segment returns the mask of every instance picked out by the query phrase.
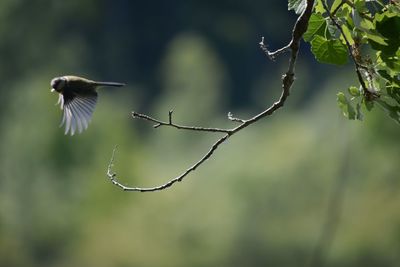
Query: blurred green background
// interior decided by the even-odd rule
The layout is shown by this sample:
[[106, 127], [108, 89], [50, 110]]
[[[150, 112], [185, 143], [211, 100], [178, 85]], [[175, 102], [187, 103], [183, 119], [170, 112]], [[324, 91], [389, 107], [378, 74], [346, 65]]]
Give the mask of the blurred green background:
[[[239, 117], [247, 118], [269, 106], [280, 95], [280, 78], [286, 67], [287, 56], [283, 55], [275, 62], [267, 61], [257, 45], [264, 35], [270, 48], [277, 49], [288, 41], [296, 16], [287, 10], [286, 1], [183, 1], [72, 0], [66, 1], [36, 0], [1, 0], [0, 8], [0, 266], [119, 266], [195, 266], [308, 266], [317, 253], [328, 266], [400, 266], [400, 151], [398, 126], [377, 109], [361, 122], [347, 121], [336, 107], [336, 92], [356, 82], [352, 66], [338, 68], [316, 64], [307, 45], [303, 43], [297, 67], [297, 77], [291, 96], [283, 109], [236, 135], [221, 147], [210, 160], [184, 181], [165, 191], [147, 194], [123, 192], [108, 181], [105, 174], [114, 144], [119, 146], [115, 166], [122, 183], [133, 186], [153, 186], [164, 182], [180, 173], [203, 155], [219, 135], [181, 132], [165, 128], [154, 130], [149, 123], [131, 120], [129, 113], [133, 110], [166, 119], [168, 110], [174, 108], [175, 122], [213, 127], [232, 127], [226, 116], [229, 110]], [[74, 74], [94, 79], [127, 82], [127, 87], [103, 90], [90, 127], [81, 135], [66, 137], [58, 126], [61, 116], [56, 95], [50, 93], [50, 78], [66, 74]]]

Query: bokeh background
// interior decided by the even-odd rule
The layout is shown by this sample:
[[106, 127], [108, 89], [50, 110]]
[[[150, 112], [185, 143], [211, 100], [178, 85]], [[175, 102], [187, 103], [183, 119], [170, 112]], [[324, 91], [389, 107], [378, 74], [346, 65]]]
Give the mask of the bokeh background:
[[[400, 266], [400, 158], [399, 127], [379, 110], [367, 114], [363, 122], [347, 121], [336, 106], [336, 93], [357, 82], [352, 66], [336, 67], [317, 64], [310, 52], [307, 44], [302, 44], [293, 91], [284, 108], [233, 137], [218, 150], [213, 157], [184, 181], [165, 191], [145, 194], [123, 192], [107, 180], [106, 171], [113, 147], [118, 144], [115, 166], [122, 183], [133, 186], [155, 186], [177, 175], [204, 154], [219, 135], [181, 132], [165, 128], [153, 129], [150, 124], [130, 119], [130, 112], [134, 110], [166, 119], [168, 110], [174, 109], [175, 121], [183, 124], [220, 127], [232, 127], [226, 116], [229, 111], [239, 117], [247, 118], [271, 105], [280, 94], [280, 77], [285, 70], [288, 58], [283, 54], [275, 63], [267, 60], [257, 45], [263, 35], [270, 48], [275, 49], [287, 44], [296, 15], [287, 11], [286, 1], [183, 1], [74, 0], [64, 1], [39, 0], [33, 1], [1, 0], [0, 8], [0, 267], [45, 266], [144, 266], [310, 266], [314, 263], [329, 266]], [[58, 126], [61, 116], [56, 95], [50, 93], [49, 82], [54, 76], [74, 74], [99, 80], [111, 80], [129, 83], [125, 88], [100, 90], [99, 102], [90, 127], [81, 135], [66, 137]]]

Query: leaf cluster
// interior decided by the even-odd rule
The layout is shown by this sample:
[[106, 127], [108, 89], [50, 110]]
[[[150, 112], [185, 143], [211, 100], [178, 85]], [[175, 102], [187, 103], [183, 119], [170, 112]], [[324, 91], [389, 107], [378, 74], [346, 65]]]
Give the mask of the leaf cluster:
[[[308, 29], [303, 37], [305, 41], [310, 43], [312, 52], [318, 62], [327, 64], [342, 65], [347, 64], [350, 58], [354, 62], [359, 84], [350, 86], [346, 92], [338, 92], [337, 97], [338, 106], [346, 117], [352, 120], [357, 119], [361, 121], [363, 117], [362, 110], [370, 111], [376, 106], [380, 107], [387, 115], [400, 124], [400, 9], [400, 3], [396, 1], [370, 0], [336, 0], [332, 1], [318, 0], [315, 5], [313, 13], [310, 19]], [[297, 12], [302, 12], [305, 0], [289, 0], [289, 8]]]

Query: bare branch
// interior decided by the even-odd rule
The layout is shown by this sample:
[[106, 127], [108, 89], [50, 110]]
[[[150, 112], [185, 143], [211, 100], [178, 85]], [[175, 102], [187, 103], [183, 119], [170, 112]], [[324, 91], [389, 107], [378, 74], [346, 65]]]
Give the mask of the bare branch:
[[232, 131], [228, 129], [214, 128], [203, 127], [193, 126], [189, 126], [179, 125], [172, 122], [172, 116], [173, 110], [169, 111], [169, 117], [168, 122], [165, 122], [154, 118], [144, 114], [138, 113], [133, 111], [132, 113], [132, 117], [138, 119], [140, 119], [156, 123], [156, 124], [152, 127], [157, 128], [161, 126], [167, 126], [175, 128], [182, 130], [199, 131], [209, 132], [220, 133], [226, 133], [228, 134]]
[[229, 120], [236, 122], [244, 123], [245, 121], [245, 120], [234, 117], [232, 113], [230, 112], [228, 112], [228, 116], [227, 114]]
[[211, 147], [209, 151], [198, 161], [178, 176], [170, 180], [164, 184], [158, 186], [145, 188], [139, 187], [129, 187], [124, 185], [120, 183], [116, 180], [116, 174], [112, 170], [116, 148], [114, 148], [110, 162], [107, 171], [107, 175], [113, 184], [121, 188], [125, 191], [133, 191], [146, 192], [159, 191], [167, 188], [178, 182], [182, 181], [184, 177], [185, 177], [208, 159], [220, 145], [228, 139], [230, 135], [226, 134], [215, 142]]
[[274, 61], [277, 56], [285, 52], [289, 51], [290, 47], [290, 44], [283, 47], [277, 50], [272, 52], [268, 50], [267, 46], [264, 42], [264, 37], [262, 37], [262, 39], [260, 43], [259, 42], [260, 47], [262, 50], [267, 56], [270, 60]]
[[221, 133], [225, 134], [212, 145], [206, 154], [201, 157], [197, 162], [183, 172], [178, 176], [161, 185], [153, 187], [129, 187], [124, 185], [117, 181], [117, 175], [112, 170], [116, 148], [114, 148], [110, 162], [107, 171], [107, 175], [111, 182], [125, 191], [151, 192], [163, 190], [170, 187], [177, 182], [181, 181], [189, 174], [211, 157], [218, 147], [233, 135], [238, 132], [265, 117], [272, 115], [275, 111], [283, 106], [290, 93], [291, 88], [295, 78], [295, 66], [300, 45], [301, 38], [307, 29], [310, 16], [313, 8], [314, 0], [307, 0], [307, 6], [303, 13], [300, 15], [293, 28], [291, 40], [288, 45], [273, 52], [269, 51], [264, 43], [264, 38], [260, 41], [260, 46], [270, 59], [274, 59], [278, 55], [286, 51], [290, 51], [290, 56], [288, 68], [286, 72], [282, 77], [282, 92], [279, 100], [275, 102], [268, 108], [249, 119], [245, 120], [236, 118], [230, 113], [227, 117], [232, 121], [239, 122], [239, 125], [231, 129], [210, 128], [194, 126], [184, 126], [173, 123], [172, 117], [173, 111], [169, 111], [168, 122], [162, 121], [141, 113], [133, 112], [131, 117], [155, 123], [154, 128], [165, 126], [172, 127], [181, 130], [198, 131], [214, 133]]

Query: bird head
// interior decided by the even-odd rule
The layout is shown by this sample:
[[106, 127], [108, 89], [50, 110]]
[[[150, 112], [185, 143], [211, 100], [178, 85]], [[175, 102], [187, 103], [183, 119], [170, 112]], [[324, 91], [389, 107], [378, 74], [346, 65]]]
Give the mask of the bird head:
[[57, 77], [53, 79], [52, 79], [50, 84], [51, 84], [52, 89], [51, 90], [52, 92], [56, 91], [60, 93], [62, 91], [66, 84], [67, 80], [65, 77]]

